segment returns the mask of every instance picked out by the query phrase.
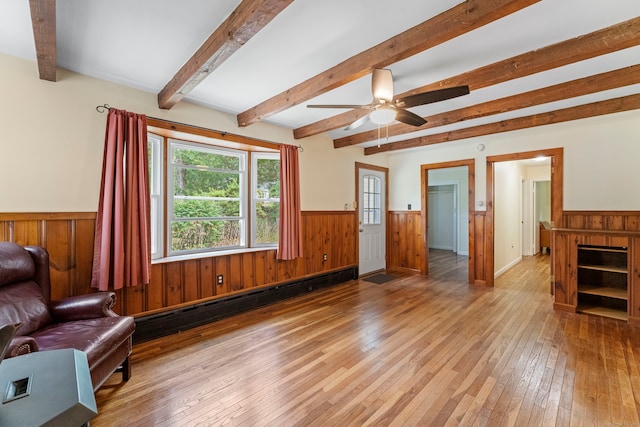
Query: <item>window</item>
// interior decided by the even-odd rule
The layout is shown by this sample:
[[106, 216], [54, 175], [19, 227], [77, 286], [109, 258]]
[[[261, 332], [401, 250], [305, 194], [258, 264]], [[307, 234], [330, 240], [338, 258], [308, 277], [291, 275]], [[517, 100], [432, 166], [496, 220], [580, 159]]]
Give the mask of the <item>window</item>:
[[244, 152], [197, 146], [169, 139], [169, 157], [170, 161], [168, 181], [170, 190], [167, 197], [168, 211], [167, 231], [169, 236], [169, 254], [174, 254], [220, 248], [233, 248], [245, 246], [246, 198], [246, 153]]
[[[149, 132], [149, 145], [152, 224], [152, 258], [175, 255], [262, 246], [277, 246], [280, 197], [279, 153], [257, 152], [163, 137]], [[161, 189], [164, 180], [166, 192]]]
[[381, 223], [381, 200], [380, 195], [381, 189], [381, 182], [380, 178], [373, 175], [365, 175], [363, 178], [363, 194], [364, 198], [363, 205], [363, 225], [377, 225]]
[[162, 169], [163, 147], [163, 138], [157, 135], [152, 134], [148, 134], [149, 168], [151, 225], [150, 223], [151, 233], [151, 254], [152, 258], [160, 258], [163, 254], [162, 247], [163, 231], [163, 190]]
[[262, 153], [252, 155], [252, 170], [257, 172], [253, 174], [252, 187], [252, 213], [254, 216], [252, 223], [255, 224], [252, 235], [252, 242], [253, 246], [277, 245], [278, 239], [279, 212], [280, 206], [280, 160], [278, 154], [268, 154]]

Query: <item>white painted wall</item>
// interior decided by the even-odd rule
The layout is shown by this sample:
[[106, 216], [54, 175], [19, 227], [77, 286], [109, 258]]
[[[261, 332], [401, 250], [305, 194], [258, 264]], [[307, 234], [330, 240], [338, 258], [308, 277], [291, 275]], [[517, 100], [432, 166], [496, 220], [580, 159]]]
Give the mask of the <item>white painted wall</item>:
[[[333, 149], [331, 141], [323, 135], [298, 141], [293, 139], [291, 130], [264, 123], [238, 129], [234, 116], [184, 102], [167, 111], [158, 109], [155, 94], [132, 89], [58, 69], [58, 83], [38, 80], [37, 68], [33, 62], [0, 54], [0, 92], [4, 95], [0, 107], [0, 122], [3, 130], [0, 144], [0, 212], [37, 212], [96, 211], [106, 115], [97, 113], [95, 107], [104, 103], [150, 116], [283, 143], [301, 144], [305, 151], [301, 155], [302, 206], [303, 210], [341, 210], [355, 199], [354, 162], [359, 162], [390, 167], [390, 210], [404, 210], [409, 202], [415, 210], [420, 206], [420, 165], [462, 159], [476, 159], [476, 201], [484, 201], [486, 193], [486, 156], [548, 148], [565, 147], [564, 210], [640, 210], [640, 192], [630, 190], [637, 180], [637, 165], [640, 158], [640, 110], [442, 144], [395, 153], [364, 156], [360, 148]], [[487, 148], [479, 153], [475, 147], [482, 142]]]
[[[523, 225], [524, 229], [522, 242], [523, 256], [530, 256], [539, 252], [539, 221], [551, 221], [551, 194], [550, 190], [551, 168], [549, 164], [543, 166], [530, 166], [526, 167], [526, 181], [523, 186]], [[534, 206], [537, 212], [533, 212]], [[539, 188], [543, 189], [540, 191], [536, 190]]]
[[497, 162], [494, 168], [494, 186], [495, 190], [494, 203], [494, 266], [495, 276], [498, 276], [521, 260], [522, 231], [521, 222], [522, 194], [522, 181], [526, 174], [526, 168], [520, 162]]
[[156, 94], [136, 90], [59, 69], [57, 83], [39, 80], [36, 63], [0, 54], [0, 91], [2, 98], [0, 105], [0, 123], [2, 130], [0, 147], [0, 212], [93, 212], [97, 210], [103, 150], [106, 115], [98, 113], [95, 107], [106, 103], [114, 107], [145, 114], [149, 116], [257, 138], [278, 143], [301, 144], [305, 151], [300, 154], [301, 174], [301, 204], [303, 210], [343, 210], [346, 203], [352, 210], [355, 197], [355, 161], [385, 166], [386, 156], [380, 156], [376, 159], [364, 156], [361, 148], [334, 150], [332, 140], [325, 136], [317, 136], [298, 141], [293, 139], [291, 130], [261, 122], [245, 128], [237, 128], [236, 117], [182, 101], [170, 110], [160, 110], [157, 106]]
[[[469, 218], [468, 214], [469, 210], [468, 193], [468, 167], [456, 167], [454, 168], [434, 169], [429, 171], [429, 185], [448, 185], [454, 183], [458, 185], [457, 202], [457, 224], [458, 230], [457, 253], [460, 255], [468, 256], [469, 252], [468, 232], [469, 234], [468, 224]], [[420, 199], [417, 205], [412, 205], [414, 209], [420, 209]]]
[[[389, 154], [390, 180], [390, 209], [400, 209], [408, 203], [419, 206], [420, 198], [420, 165], [464, 159], [475, 159], [476, 202], [486, 200], [486, 156], [531, 151], [549, 148], [564, 148], [564, 210], [640, 210], [640, 192], [631, 190], [633, 183], [638, 182], [638, 163], [640, 159], [640, 110], [636, 110], [587, 119], [474, 138]], [[484, 144], [486, 148], [481, 153], [476, 150], [477, 144]], [[476, 210], [485, 210], [485, 206], [475, 205]]]

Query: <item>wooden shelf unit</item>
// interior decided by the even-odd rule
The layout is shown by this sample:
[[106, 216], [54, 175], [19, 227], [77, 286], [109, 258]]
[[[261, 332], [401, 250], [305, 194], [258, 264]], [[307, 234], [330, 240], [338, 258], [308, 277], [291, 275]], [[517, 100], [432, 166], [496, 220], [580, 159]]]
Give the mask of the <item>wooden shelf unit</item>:
[[628, 259], [628, 249], [624, 247], [617, 247], [582, 245], [578, 245], [577, 252], [578, 280], [577, 293], [578, 291], [577, 311], [584, 313], [610, 317], [627, 321], [629, 309], [628, 305], [629, 295], [628, 275], [629, 270]]

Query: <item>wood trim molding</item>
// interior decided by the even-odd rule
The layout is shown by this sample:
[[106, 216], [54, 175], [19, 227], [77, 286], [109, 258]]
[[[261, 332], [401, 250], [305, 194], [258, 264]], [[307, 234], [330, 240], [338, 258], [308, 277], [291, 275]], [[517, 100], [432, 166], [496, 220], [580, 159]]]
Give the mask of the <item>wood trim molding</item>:
[[475, 247], [475, 242], [478, 237], [475, 230], [474, 222], [470, 219], [474, 217], [475, 207], [475, 159], [460, 160], [421, 165], [421, 211], [423, 232], [424, 262], [420, 269], [422, 274], [428, 275], [429, 272], [428, 241], [428, 174], [429, 170], [467, 166], [468, 170], [468, 190], [469, 230], [468, 242], [469, 248], [469, 283], [474, 283], [482, 279], [475, 276], [475, 268], [476, 256], [480, 255]]
[[565, 215], [585, 215], [594, 216], [594, 215], [598, 216], [619, 215], [640, 215], [640, 210], [608, 210], [604, 211], [598, 210], [564, 210], [563, 213]]
[[238, 149], [250, 151], [279, 151], [280, 144], [268, 141], [211, 129], [149, 117], [147, 117], [147, 122], [149, 131], [166, 137], [202, 143], [212, 145], [218, 144], [222, 141], [227, 146]]
[[631, 237], [640, 237], [640, 231], [617, 230], [595, 229], [588, 229], [566, 228], [553, 228], [553, 231], [560, 234], [565, 233], [593, 234], [604, 235], [609, 235], [618, 237], [622, 237], [626, 236]]
[[359, 162], [355, 162], [355, 197], [356, 205], [355, 214], [356, 236], [355, 235], [356, 262], [359, 267], [359, 237], [360, 233], [359, 231], [360, 223], [359, 219], [360, 199], [360, 183], [359, 179], [360, 169], [368, 169], [384, 173], [385, 177], [385, 203], [383, 217], [385, 220], [385, 268], [389, 268], [390, 245], [389, 224], [389, 168], [381, 166]]
[[494, 249], [495, 245], [494, 238], [494, 164], [498, 162], [523, 160], [543, 156], [551, 158], [551, 217], [555, 227], [562, 222], [563, 192], [563, 148], [549, 149], [492, 156], [488, 156], [486, 160], [487, 164], [486, 169], [487, 176], [486, 181], [486, 225], [487, 229], [486, 234], [486, 243], [485, 247], [486, 253], [486, 274], [488, 286], [493, 286], [494, 282]]
[[324, 211], [302, 211], [301, 214], [302, 216], [323, 215], [352, 215], [357, 213], [356, 211], [352, 210], [338, 210], [326, 211], [322, 210]]
[[96, 217], [96, 212], [62, 212], [40, 213], [31, 212], [25, 213], [14, 213], [0, 212], [0, 221], [22, 221], [45, 220], [94, 220]]
[[369, 74], [375, 68], [382, 68], [452, 39], [536, 3], [541, 0], [495, 0], [491, 2], [480, 0], [468, 0], [410, 29], [354, 56], [331, 68], [289, 89], [238, 115], [237, 120], [239, 127], [248, 126], [274, 114], [296, 105]]

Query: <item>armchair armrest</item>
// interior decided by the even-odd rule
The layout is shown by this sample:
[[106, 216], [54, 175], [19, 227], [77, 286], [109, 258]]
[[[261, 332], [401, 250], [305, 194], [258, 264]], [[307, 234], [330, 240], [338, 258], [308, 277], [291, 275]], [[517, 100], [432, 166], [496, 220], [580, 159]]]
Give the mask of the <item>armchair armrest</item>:
[[32, 337], [26, 336], [14, 336], [11, 340], [9, 346], [5, 355], [6, 358], [19, 356], [25, 354], [39, 351], [36, 341]]
[[49, 303], [50, 314], [55, 322], [62, 322], [104, 317], [119, 317], [112, 309], [115, 303], [115, 292], [98, 292], [89, 294], [69, 297]]

